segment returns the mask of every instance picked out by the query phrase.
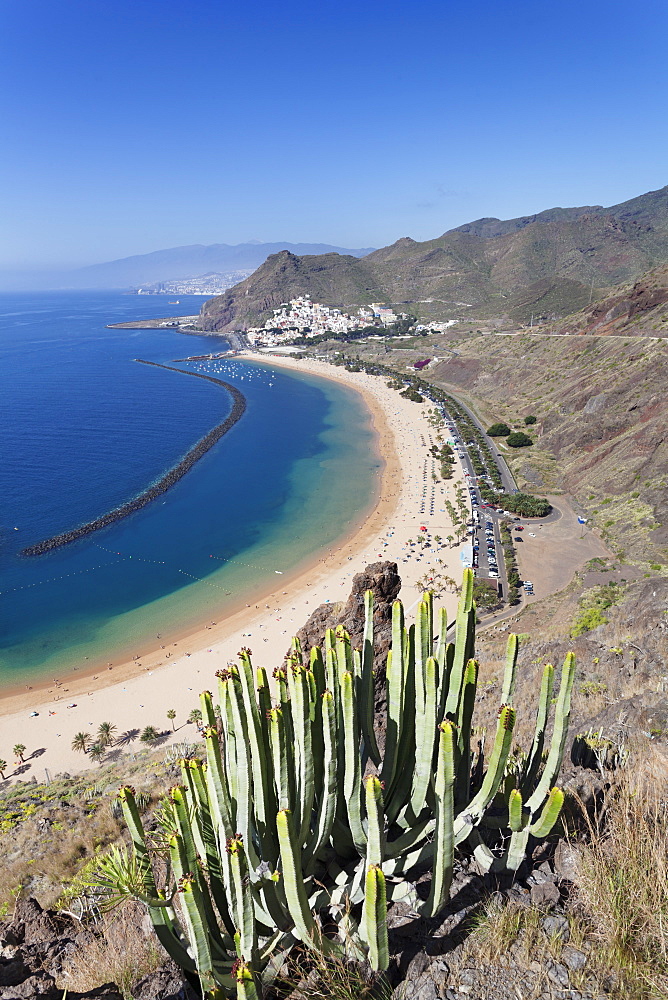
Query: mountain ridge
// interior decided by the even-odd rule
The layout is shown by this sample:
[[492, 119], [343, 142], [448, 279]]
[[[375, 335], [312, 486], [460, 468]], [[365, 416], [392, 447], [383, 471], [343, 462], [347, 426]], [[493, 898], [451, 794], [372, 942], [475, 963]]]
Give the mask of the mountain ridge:
[[252, 275], [225, 293], [206, 302], [202, 311], [202, 322], [209, 330], [245, 329], [270, 315], [270, 309], [296, 294], [309, 294], [320, 302], [352, 308], [374, 300], [404, 307], [423, 318], [451, 318], [453, 312], [471, 309], [476, 317], [504, 317], [513, 322], [523, 322], [532, 314], [560, 317], [576, 311], [621, 282], [630, 281], [668, 259], [668, 186], [610, 207], [588, 206], [570, 209], [557, 208], [507, 221], [484, 219], [452, 229], [436, 239], [418, 242], [407, 236], [359, 258], [330, 255], [269, 257]]
[[254, 240], [238, 244], [189, 244], [130, 256], [75, 269], [34, 273], [2, 272], [0, 276], [11, 275], [10, 280], [14, 286], [34, 288], [103, 289], [127, 289], [165, 281], [191, 279], [206, 273], [225, 273], [239, 271], [254, 271], [272, 254], [286, 248], [297, 254], [310, 255], [334, 252], [357, 257], [367, 255], [373, 248], [350, 249], [323, 243], [262, 242]]

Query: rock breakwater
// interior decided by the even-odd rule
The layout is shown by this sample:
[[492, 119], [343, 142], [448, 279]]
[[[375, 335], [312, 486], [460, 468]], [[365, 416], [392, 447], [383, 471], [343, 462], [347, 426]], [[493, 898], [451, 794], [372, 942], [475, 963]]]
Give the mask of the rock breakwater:
[[166, 472], [161, 478], [136, 497], [101, 516], [78, 527], [51, 537], [23, 549], [20, 554], [24, 556], [37, 556], [77, 540], [120, 520], [139, 510], [164, 493], [183, 477], [204, 454], [238, 422], [246, 408], [246, 399], [237, 387], [218, 378], [141, 359], [134, 359], [139, 363], [177, 372], [206, 380], [221, 386], [229, 392], [233, 401], [232, 409], [226, 419], [211, 430], [190, 449], [179, 463]]

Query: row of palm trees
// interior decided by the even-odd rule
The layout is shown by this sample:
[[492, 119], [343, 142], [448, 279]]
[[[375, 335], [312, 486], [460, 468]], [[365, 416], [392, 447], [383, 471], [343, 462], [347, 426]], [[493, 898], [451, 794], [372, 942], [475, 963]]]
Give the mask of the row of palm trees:
[[[102, 722], [99, 726], [95, 737], [91, 734], [83, 731], [76, 733], [70, 746], [74, 750], [87, 754], [90, 759], [100, 764], [104, 758], [109, 747], [113, 746], [116, 741], [117, 727], [109, 722]], [[140, 742], [148, 745], [153, 743], [161, 737], [161, 733], [154, 725], [146, 725], [139, 736]], [[172, 724], [172, 731], [175, 731], [176, 710], [170, 708], [165, 714]]]
[[[98, 763], [102, 762], [109, 747], [113, 746], [117, 738], [117, 726], [110, 722], [103, 722], [99, 725], [96, 735], [82, 731], [75, 734], [71, 744], [72, 750], [87, 754], [90, 759]], [[148, 725], [142, 731], [139, 737], [140, 741], [145, 744], [151, 744], [160, 738], [161, 732], [154, 726]], [[27, 747], [19, 743], [12, 748], [18, 763], [23, 764]], [[200, 728], [202, 716], [200, 709], [192, 709], [187, 722], [194, 723]], [[165, 714], [172, 724], [172, 731], [175, 731], [176, 710], [170, 708]], [[5, 773], [9, 765], [5, 760], [0, 759], [0, 780], [5, 780]]]
[[[25, 745], [18, 743], [13, 748], [13, 752], [17, 759], [17, 766], [24, 763], [24, 756], [27, 749]], [[0, 780], [5, 780], [5, 773], [9, 765], [5, 760], [0, 760]]]

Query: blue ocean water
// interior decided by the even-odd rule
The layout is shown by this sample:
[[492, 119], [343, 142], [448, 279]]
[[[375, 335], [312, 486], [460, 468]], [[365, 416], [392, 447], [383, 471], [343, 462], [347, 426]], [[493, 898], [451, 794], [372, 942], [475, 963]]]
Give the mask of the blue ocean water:
[[40, 674], [50, 677], [90, 660], [115, 659], [151, 646], [149, 640], [193, 627], [258, 592], [341, 535], [366, 511], [376, 489], [379, 464], [369, 415], [357, 394], [329, 381], [236, 359], [181, 365], [235, 383], [248, 399], [242, 419], [169, 491], [143, 509], [105, 529], [40, 557], [25, 558], [18, 553], [27, 545], [87, 522], [130, 499], [172, 467], [199, 438], [226, 417], [232, 404], [228, 392], [212, 383], [136, 363], [135, 357], [165, 363], [188, 356], [225, 350], [223, 339], [181, 335], [171, 330], [109, 330], [106, 323], [199, 312], [202, 297], [183, 297], [172, 307], [163, 299], [110, 292], [0, 294], [0, 688], [8, 688]]

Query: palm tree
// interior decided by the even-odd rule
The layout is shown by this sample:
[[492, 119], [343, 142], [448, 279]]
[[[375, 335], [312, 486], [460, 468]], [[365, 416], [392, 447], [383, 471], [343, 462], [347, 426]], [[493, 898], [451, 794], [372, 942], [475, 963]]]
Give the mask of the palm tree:
[[172, 728], [175, 732], [175, 725], [174, 721], [176, 717], [176, 711], [173, 709], [171, 709], [166, 712], [167, 717], [172, 723]]
[[0, 760], [0, 779], [4, 781], [5, 779], [5, 771], [7, 767], [8, 766], [6, 761], [2, 760]]
[[188, 717], [188, 722], [196, 724], [198, 729], [201, 729], [202, 713], [199, 708], [193, 708]]
[[100, 766], [104, 758], [106, 752], [106, 748], [101, 742], [97, 742], [88, 751], [90, 759], [96, 761]]
[[87, 753], [91, 739], [89, 734], [85, 732], [80, 732], [74, 735], [71, 745], [71, 749], [77, 751]]
[[140, 737], [140, 741], [148, 744], [153, 742], [159, 738], [160, 734], [156, 727], [149, 725], [143, 729]]
[[104, 747], [108, 746], [114, 742], [115, 732], [118, 730], [116, 726], [109, 722], [104, 722], [99, 725], [97, 734], [98, 742]]
[[18, 743], [13, 748], [13, 752], [17, 757], [21, 763], [24, 763], [24, 754], [27, 749], [25, 745]]

